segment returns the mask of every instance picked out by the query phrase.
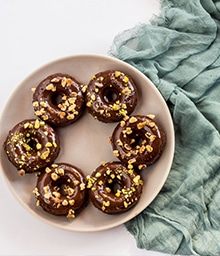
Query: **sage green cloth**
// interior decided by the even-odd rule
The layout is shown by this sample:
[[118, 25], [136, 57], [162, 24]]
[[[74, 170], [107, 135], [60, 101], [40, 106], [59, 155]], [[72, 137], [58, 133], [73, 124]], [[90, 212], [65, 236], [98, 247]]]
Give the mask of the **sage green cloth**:
[[161, 16], [155, 18], [151, 24], [139, 24], [134, 28], [123, 32], [115, 38], [110, 54], [134, 66], [148, 76], [159, 90], [167, 102], [173, 119], [175, 130], [175, 152], [173, 164], [167, 180], [162, 190], [153, 202], [141, 213], [135, 218], [126, 224], [127, 229], [134, 235], [138, 247], [171, 254], [214, 256], [220, 256], [220, 124], [220, 0], [167, 0], [162, 2]]

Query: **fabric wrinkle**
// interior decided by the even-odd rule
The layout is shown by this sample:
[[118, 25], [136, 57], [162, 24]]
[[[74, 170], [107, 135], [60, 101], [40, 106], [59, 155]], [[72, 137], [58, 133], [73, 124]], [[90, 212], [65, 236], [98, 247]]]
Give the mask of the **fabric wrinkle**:
[[162, 0], [161, 14], [153, 20], [151, 24], [141, 24], [120, 34], [116, 37], [110, 50], [110, 54], [132, 65], [146, 75], [158, 89], [167, 103], [173, 120], [175, 132], [175, 150], [173, 164], [169, 175], [161, 191], [151, 204], [139, 215], [125, 224], [127, 228], [136, 239], [138, 247], [173, 254], [211, 256], [220, 256], [220, 250], [220, 154], [220, 47], [220, 35], [219, 31], [220, 19], [220, 1], [204, 0], [187, 1], [181, 0]]

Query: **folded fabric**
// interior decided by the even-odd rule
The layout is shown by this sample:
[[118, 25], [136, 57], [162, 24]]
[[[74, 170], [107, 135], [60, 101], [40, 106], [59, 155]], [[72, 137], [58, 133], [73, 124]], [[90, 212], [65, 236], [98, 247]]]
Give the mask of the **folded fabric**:
[[114, 39], [110, 54], [132, 65], [144, 73], [152, 81], [162, 94], [168, 105], [173, 119], [175, 131], [175, 153], [171, 171], [165, 184], [161, 191], [152, 203], [141, 213], [126, 224], [127, 229], [134, 235], [139, 248], [173, 254], [211, 256], [220, 256], [220, 250], [220, 122], [220, 0], [163, 0], [161, 14], [149, 24], [139, 24], [135, 28], [123, 32]]

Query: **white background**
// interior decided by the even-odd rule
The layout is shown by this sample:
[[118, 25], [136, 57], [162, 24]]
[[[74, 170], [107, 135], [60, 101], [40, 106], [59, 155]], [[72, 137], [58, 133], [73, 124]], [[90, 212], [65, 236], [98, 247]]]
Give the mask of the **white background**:
[[[0, 0], [0, 72], [1, 76], [0, 83], [0, 112], [2, 112], [5, 104], [16, 86], [35, 69], [55, 59], [71, 55], [88, 53], [107, 55], [113, 40], [117, 34], [142, 22], [149, 22], [153, 15], [159, 13], [159, 0], [153, 0], [83, 0], [40, 0], [36, 1], [24, 0]], [[164, 254], [137, 249], [135, 240], [131, 234], [127, 232], [123, 225], [109, 230], [93, 233], [80, 233], [63, 231], [43, 223], [24, 210], [11, 194], [7, 187], [2, 175], [0, 175], [0, 193], [1, 197], [0, 210], [0, 256], [18, 255], [27, 256], [68, 256], [72, 255], [81, 256], [114, 256], [130, 256], [145, 255], [158, 256]]]

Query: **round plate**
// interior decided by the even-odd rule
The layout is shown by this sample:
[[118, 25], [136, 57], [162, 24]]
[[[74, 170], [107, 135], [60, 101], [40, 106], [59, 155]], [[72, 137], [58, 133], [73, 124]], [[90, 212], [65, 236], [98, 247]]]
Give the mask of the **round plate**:
[[[148, 78], [140, 72], [131, 66], [117, 59], [111, 57], [95, 55], [76, 55], [56, 60], [40, 68], [27, 77], [16, 89], [10, 98], [3, 112], [0, 123], [1, 136], [0, 140], [1, 148], [1, 169], [9, 187], [12, 192], [21, 204], [31, 213], [38, 218], [54, 226], [71, 231], [80, 231], [84, 232], [105, 230], [122, 224], [133, 218], [148, 206], [160, 191], [169, 173], [173, 159], [174, 149], [174, 132], [172, 120], [166, 104], [160, 93]], [[160, 159], [155, 164], [141, 172], [144, 183], [143, 193], [137, 205], [126, 213], [115, 215], [108, 215], [94, 208], [91, 202], [75, 219], [70, 220], [65, 217], [59, 217], [51, 215], [44, 211], [39, 207], [35, 206], [36, 200], [32, 192], [35, 186], [37, 178], [35, 174], [27, 174], [24, 176], [19, 176], [16, 169], [8, 160], [2, 146], [9, 131], [13, 126], [24, 119], [35, 118], [32, 103], [32, 95], [31, 88], [35, 87], [47, 76], [57, 72], [65, 73], [73, 76], [83, 84], [87, 84], [93, 75], [99, 72], [107, 69], [120, 70], [132, 77], [138, 88], [138, 104], [133, 114], [155, 114], [157, 122], [162, 126], [165, 131], [167, 138], [167, 142], [166, 147]], [[66, 127], [58, 128], [58, 132], [61, 142], [61, 150], [56, 162], [65, 162], [70, 163], [82, 169], [85, 175], [89, 174], [104, 161], [108, 161], [117, 160], [113, 154], [109, 139], [117, 123], [105, 124], [94, 119], [86, 110], [82, 117], [74, 123]]]

